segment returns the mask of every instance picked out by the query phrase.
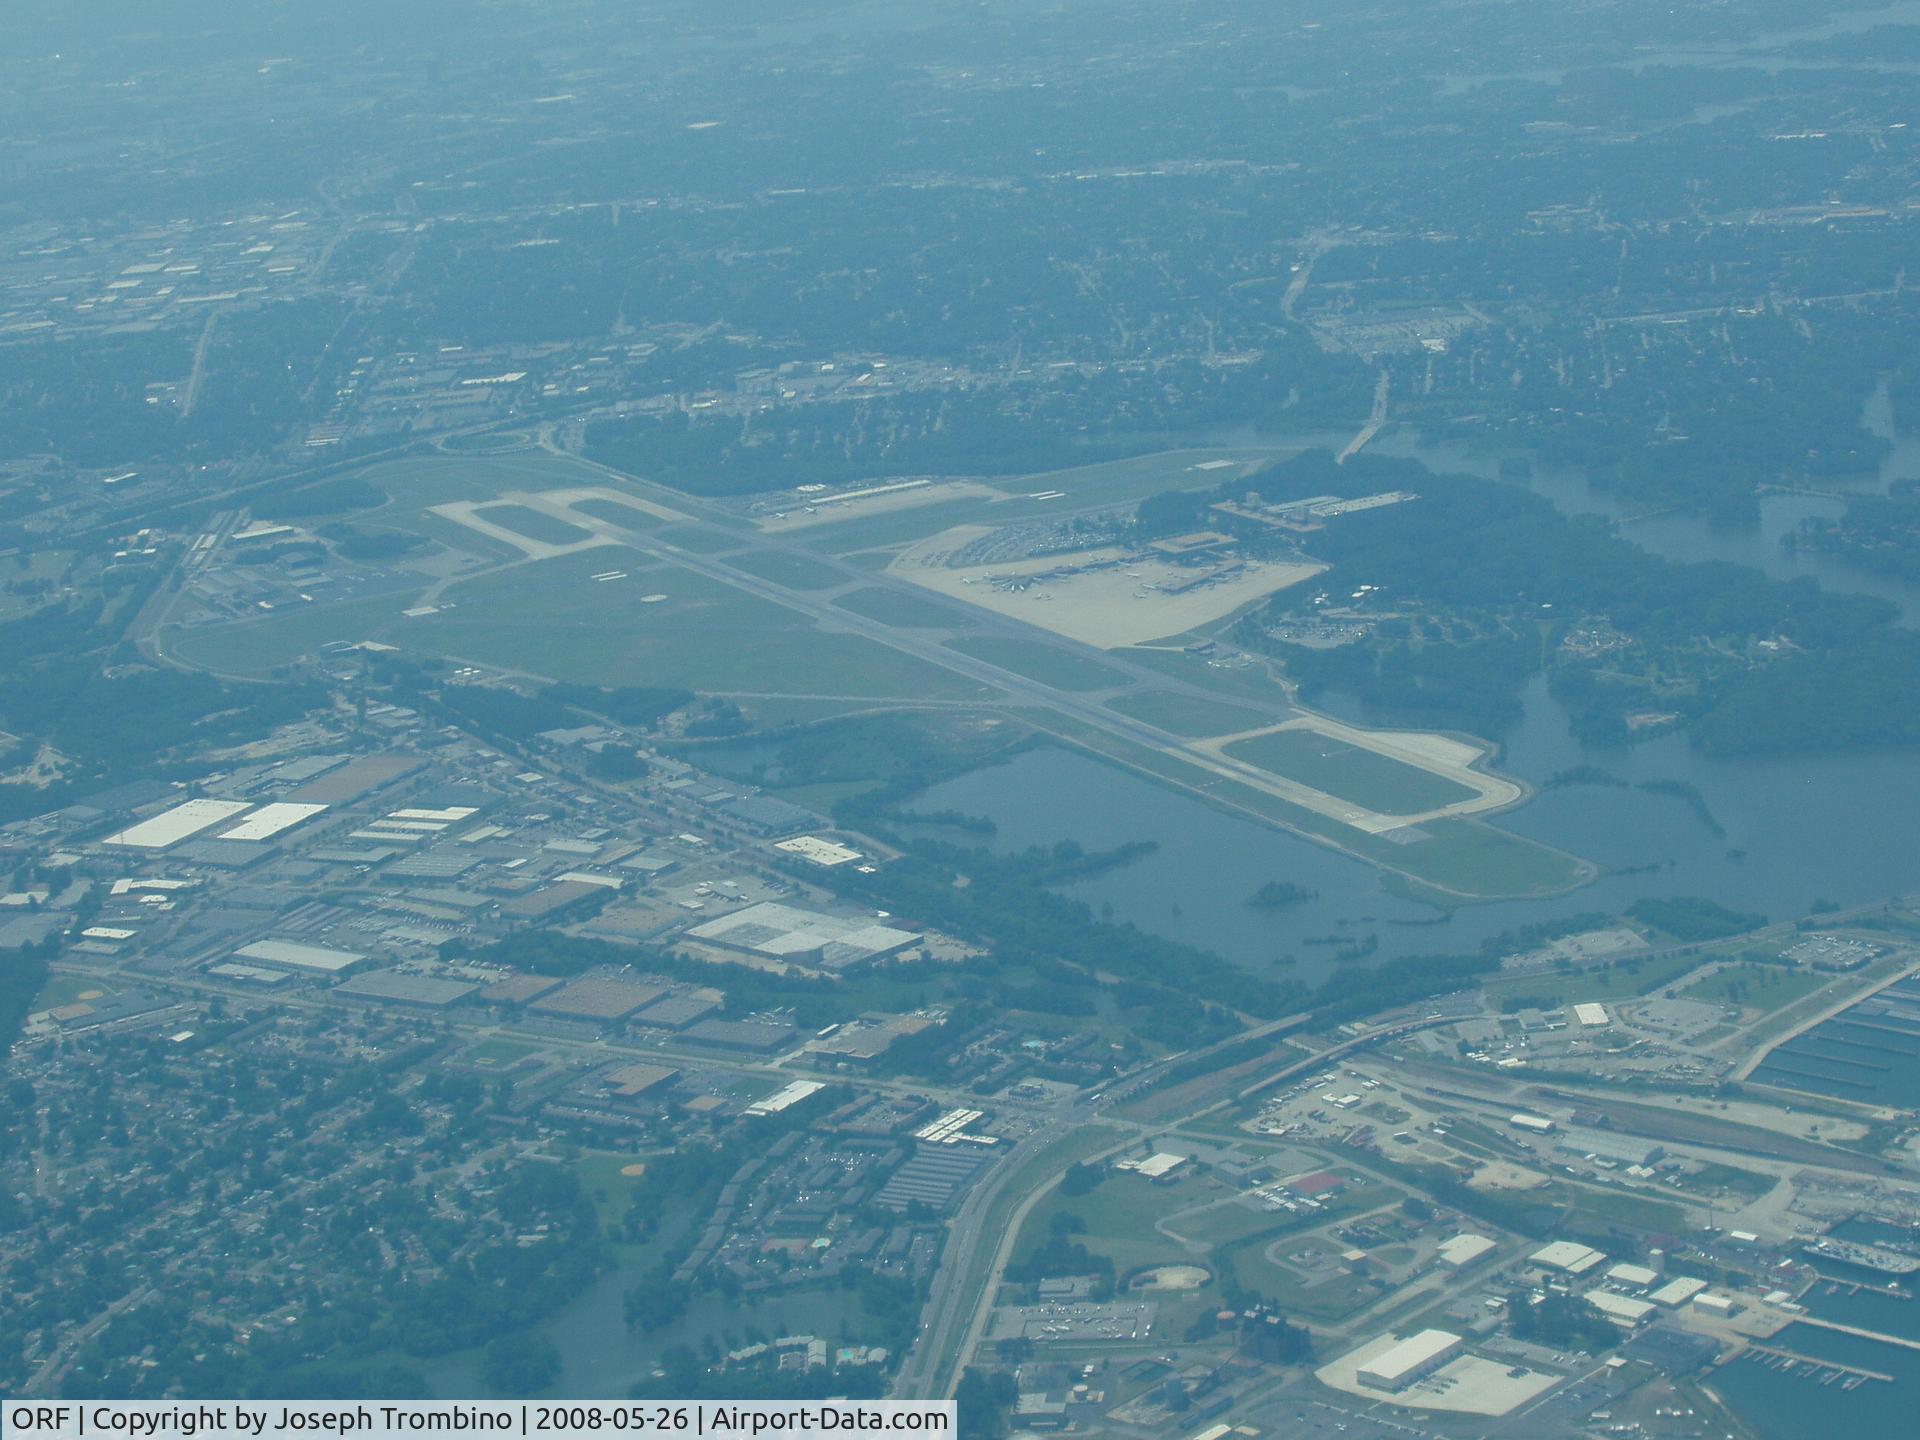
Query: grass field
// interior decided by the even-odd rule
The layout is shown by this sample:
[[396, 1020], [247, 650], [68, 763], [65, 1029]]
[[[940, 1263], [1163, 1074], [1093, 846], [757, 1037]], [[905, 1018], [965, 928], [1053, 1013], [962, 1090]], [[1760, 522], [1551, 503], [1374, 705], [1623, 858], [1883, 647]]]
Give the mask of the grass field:
[[1109, 709], [1183, 737], [1204, 738], [1236, 733], [1271, 722], [1271, 714], [1220, 701], [1215, 701], [1167, 691], [1148, 691], [1143, 693], [1122, 695], [1106, 703]]
[[1264, 703], [1283, 704], [1289, 700], [1285, 688], [1260, 667], [1212, 663], [1204, 656], [1182, 650], [1139, 646], [1116, 652], [1128, 660], [1171, 677], [1221, 692], [1225, 697], [1256, 700]]
[[[603, 473], [562, 456], [535, 451], [505, 455], [447, 456], [415, 457], [382, 463], [356, 473], [389, 494], [397, 511], [456, 501], [484, 502], [510, 490], [535, 490], [608, 484]], [[398, 518], [390, 513], [382, 518]]]
[[[1378, 1281], [1359, 1274], [1335, 1273], [1317, 1283], [1309, 1283], [1301, 1273], [1268, 1257], [1271, 1242], [1249, 1245], [1235, 1251], [1230, 1260], [1234, 1275], [1243, 1288], [1268, 1298], [1293, 1313], [1327, 1323], [1336, 1322], [1381, 1295], [1385, 1287]], [[1315, 1242], [1304, 1242], [1300, 1245], [1283, 1247], [1285, 1251], [1310, 1248], [1327, 1254], [1332, 1248]]]
[[662, 518], [636, 506], [602, 498], [586, 497], [568, 501], [568, 507], [590, 517], [633, 531], [657, 528], [664, 523]]
[[948, 642], [948, 647], [1064, 691], [1091, 691], [1126, 684], [1128, 677], [1097, 662], [1041, 642], [997, 635], [982, 635], [959, 638]]
[[1486, 996], [1497, 1005], [1502, 1001], [1524, 999], [1530, 1004], [1537, 1000], [1544, 1006], [1615, 1000], [1648, 994], [1703, 964], [1700, 956], [1668, 956], [1624, 961], [1608, 966], [1579, 972], [1544, 974], [1494, 982], [1485, 987]]
[[956, 629], [969, 627], [971, 622], [966, 613], [896, 587], [869, 586], [841, 596], [833, 603], [856, 614], [902, 628]]
[[593, 538], [592, 532], [548, 514], [525, 506], [509, 503], [489, 506], [478, 512], [478, 518], [532, 539], [552, 545], [573, 545]]
[[741, 539], [723, 532], [686, 524], [675, 524], [658, 531], [658, 538], [669, 545], [689, 553], [705, 555], [718, 553], [737, 548], [742, 543]]
[[1773, 1011], [1798, 1000], [1830, 980], [1832, 976], [1780, 966], [1736, 963], [1724, 965], [1679, 993], [1683, 998], [1721, 1003], [1731, 1003], [1765, 1012]]
[[[799, 613], [672, 565], [630, 566], [631, 553], [609, 548], [498, 571], [449, 587], [436, 614], [407, 618], [408, 601], [394, 596], [287, 612], [277, 617], [204, 628], [171, 642], [183, 659], [224, 669], [257, 674], [335, 641], [380, 640], [414, 654], [439, 654], [557, 679], [599, 684], [678, 686], [707, 693], [766, 692], [801, 696], [972, 699], [980, 688], [961, 677], [859, 636], [820, 633]], [[629, 568], [629, 579], [599, 584], [587, 577], [610, 568]], [[642, 604], [641, 594], [665, 594], [662, 603]]]
[[47, 981], [30, 1006], [30, 1011], [39, 1011], [79, 1003], [84, 997], [112, 993], [101, 982], [93, 977], [67, 974], [53, 974]]
[[1226, 746], [1227, 754], [1280, 776], [1388, 815], [1416, 814], [1474, 798], [1476, 791], [1426, 770], [1308, 729], [1275, 731]]
[[776, 551], [749, 551], [727, 562], [732, 568], [795, 590], [814, 590], [829, 589], [846, 582], [846, 576], [828, 565], [801, 554]]
[[1088, 1193], [1071, 1197], [1056, 1187], [1030, 1214], [1014, 1250], [1016, 1266], [1048, 1239], [1055, 1215], [1070, 1214], [1085, 1224], [1085, 1229], [1071, 1238], [1112, 1259], [1118, 1275], [1155, 1263], [1196, 1263], [1195, 1258], [1181, 1244], [1156, 1230], [1156, 1222], [1180, 1210], [1218, 1197], [1219, 1192], [1193, 1177], [1169, 1186], [1156, 1185], [1131, 1173], [1113, 1173]]
[[1619, 1191], [1592, 1189], [1585, 1187], [1567, 1187], [1573, 1201], [1567, 1216], [1569, 1221], [1592, 1220], [1604, 1225], [1617, 1224], [1653, 1234], [1683, 1234], [1689, 1229], [1685, 1208], [1678, 1204]]

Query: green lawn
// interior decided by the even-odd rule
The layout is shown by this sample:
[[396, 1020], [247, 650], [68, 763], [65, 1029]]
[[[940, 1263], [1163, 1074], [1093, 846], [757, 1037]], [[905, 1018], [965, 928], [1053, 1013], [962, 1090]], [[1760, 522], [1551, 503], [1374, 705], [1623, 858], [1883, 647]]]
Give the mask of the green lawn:
[[847, 577], [835, 568], [805, 555], [783, 551], [746, 551], [726, 562], [732, 569], [797, 590], [829, 589], [846, 582]]
[[1228, 745], [1227, 754], [1295, 782], [1390, 815], [1416, 814], [1474, 798], [1475, 790], [1431, 772], [1309, 729], [1281, 730]]
[[1814, 972], [1781, 966], [1738, 963], [1724, 965], [1679, 993], [1685, 998], [1713, 1002], [1733, 1003], [1745, 1007], [1770, 1012], [1792, 1003], [1815, 990], [1833, 977]]
[[1123, 674], [1086, 657], [1040, 642], [998, 635], [964, 636], [948, 642], [948, 647], [1015, 673], [1065, 691], [1090, 691], [1126, 684], [1126, 678]]
[[1571, 1187], [1573, 1203], [1567, 1219], [1576, 1224], [1584, 1218], [1607, 1224], [1616, 1224], [1653, 1234], [1683, 1234], [1688, 1228], [1686, 1212], [1679, 1204], [1620, 1191]]
[[1655, 958], [1630, 959], [1599, 968], [1573, 972], [1543, 974], [1490, 983], [1485, 988], [1485, 994], [1497, 1007], [1508, 1001], [1516, 1008], [1564, 1006], [1570, 1004], [1621, 999], [1647, 994], [1667, 984], [1703, 964], [1699, 956], [1670, 956]]
[[1378, 836], [1364, 836], [1353, 846], [1358, 852], [1425, 882], [1484, 898], [1517, 897], [1560, 893], [1579, 883], [1589, 868], [1576, 858], [1482, 820], [1464, 817], [1450, 817], [1420, 825], [1429, 839], [1404, 846]]
[[525, 506], [510, 503], [489, 506], [478, 512], [476, 518], [544, 543], [555, 545], [570, 545], [593, 539], [592, 532], [548, 514]]
[[1202, 738], [1233, 734], [1273, 722], [1271, 714], [1232, 704], [1166, 691], [1148, 691], [1143, 693], [1123, 695], [1107, 702], [1108, 708], [1179, 736]]
[[635, 505], [604, 498], [577, 498], [568, 502], [569, 507], [581, 513], [628, 530], [656, 529], [664, 523], [661, 517]]
[[962, 629], [970, 627], [972, 620], [963, 610], [952, 608], [910, 591], [890, 586], [867, 586], [840, 597], [832, 603], [853, 613], [901, 628]]
[[718, 553], [736, 548], [742, 543], [740, 538], [722, 531], [689, 524], [676, 524], [658, 531], [658, 538], [669, 545], [686, 552], [704, 555]]
[[[610, 547], [483, 575], [448, 588], [435, 615], [406, 617], [411, 600], [400, 595], [312, 608], [185, 633], [172, 646], [185, 659], [255, 674], [319, 649], [326, 641], [379, 640], [411, 653], [450, 656], [557, 679], [597, 684], [679, 686], [705, 693], [770, 692], [804, 696], [973, 699], [981, 689], [963, 678], [859, 636], [820, 633], [798, 612], [669, 564], [645, 569], [645, 578], [599, 584], [588, 578], [592, 572], [628, 566], [631, 553]], [[641, 604], [641, 594], [663, 594], [664, 602]]]
[[399, 519], [393, 512], [462, 500], [480, 502], [496, 498], [509, 490], [539, 490], [607, 485], [604, 474], [569, 458], [535, 450], [509, 455], [423, 456], [381, 463], [357, 473], [392, 496], [391, 509], [381, 512], [383, 519]]
[[1287, 704], [1286, 689], [1259, 666], [1212, 663], [1205, 656], [1184, 650], [1139, 646], [1118, 650], [1117, 654], [1146, 668], [1220, 692], [1226, 696], [1275, 704]]
[[[1267, 1257], [1270, 1241], [1238, 1248], [1229, 1259], [1235, 1277], [1243, 1288], [1277, 1303], [1294, 1314], [1329, 1323], [1337, 1322], [1385, 1292], [1381, 1282], [1363, 1275], [1340, 1273], [1310, 1284], [1304, 1275]], [[1313, 1245], [1306, 1247], [1325, 1251], [1328, 1247]]]
[[62, 1007], [80, 1002], [83, 996], [108, 994], [112, 991], [99, 980], [90, 976], [57, 973], [51, 975], [32, 1003], [30, 1010], [37, 1011]]

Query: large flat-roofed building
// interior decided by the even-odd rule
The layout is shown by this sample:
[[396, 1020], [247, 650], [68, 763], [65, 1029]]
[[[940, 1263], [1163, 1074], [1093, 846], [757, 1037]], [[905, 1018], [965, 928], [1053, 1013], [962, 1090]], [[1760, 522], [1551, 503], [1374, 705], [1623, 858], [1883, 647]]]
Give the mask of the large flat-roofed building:
[[792, 1025], [755, 1021], [732, 1021], [708, 1018], [682, 1032], [688, 1041], [713, 1047], [761, 1052], [771, 1051], [788, 1042], [796, 1033]]
[[1495, 1242], [1487, 1237], [1476, 1234], [1464, 1233], [1450, 1238], [1439, 1245], [1437, 1255], [1439, 1263], [1452, 1269], [1462, 1269], [1475, 1263], [1495, 1250]]
[[252, 808], [248, 802], [200, 798], [186, 801], [104, 838], [103, 844], [153, 850], [166, 849]]
[[693, 1024], [719, 1008], [719, 1000], [692, 995], [669, 995], [652, 1003], [628, 1018], [631, 1024], [671, 1030], [682, 1029]]
[[1673, 1278], [1650, 1294], [1649, 1298], [1658, 1305], [1669, 1308], [1677, 1308], [1684, 1305], [1707, 1288], [1707, 1282], [1701, 1278], [1681, 1276]]
[[1606, 1279], [1620, 1285], [1635, 1288], [1644, 1288], [1656, 1284], [1659, 1278], [1658, 1272], [1653, 1268], [1625, 1262], [1613, 1265], [1606, 1273]]
[[297, 826], [326, 811], [330, 807], [319, 803], [274, 802], [262, 806], [234, 827], [220, 833], [217, 838], [224, 841], [249, 842], [262, 842]]
[[879, 924], [865, 917], [845, 918], [771, 902], [763, 902], [694, 927], [687, 932], [688, 938], [719, 947], [792, 962], [818, 964], [831, 968], [892, 955], [921, 941], [921, 934]]
[[1608, 1319], [1618, 1324], [1629, 1327], [1639, 1324], [1656, 1311], [1656, 1306], [1648, 1301], [1636, 1299], [1608, 1291], [1595, 1289], [1588, 1292], [1585, 1296], [1586, 1301]]
[[487, 985], [481, 992], [481, 998], [488, 1003], [510, 1006], [525, 1005], [559, 988], [563, 982], [558, 978], [536, 975], [513, 974]]
[[365, 966], [370, 961], [367, 955], [322, 947], [275, 940], [263, 940], [242, 947], [234, 953], [239, 958], [281, 968], [317, 975], [346, 975]]
[[796, 837], [778, 842], [773, 848], [821, 866], [830, 868], [860, 860], [863, 854], [840, 843], [809, 835]]
[[1441, 1330], [1427, 1329], [1401, 1339], [1390, 1348], [1357, 1369], [1357, 1378], [1362, 1384], [1381, 1390], [1397, 1392], [1435, 1370], [1460, 1353], [1464, 1343], [1461, 1336]]
[[821, 817], [817, 813], [775, 798], [757, 795], [739, 798], [722, 806], [720, 813], [764, 835], [784, 834], [817, 825]]
[[747, 1106], [744, 1112], [747, 1116], [761, 1116], [779, 1113], [825, 1089], [824, 1082], [801, 1080], [792, 1082], [781, 1089]]
[[1538, 1267], [1557, 1270], [1570, 1275], [1578, 1276], [1587, 1273], [1606, 1259], [1604, 1254], [1587, 1246], [1569, 1241], [1557, 1241], [1544, 1246], [1529, 1256], [1529, 1263]]
[[536, 1000], [530, 1007], [533, 1011], [604, 1021], [615, 1021], [623, 1018], [664, 994], [663, 987], [612, 977], [587, 977], [572, 982], [561, 989]]
[[609, 1095], [623, 1099], [637, 1098], [656, 1090], [676, 1078], [680, 1072], [674, 1068], [642, 1063], [636, 1063], [620, 1067], [605, 1074], [600, 1082]]

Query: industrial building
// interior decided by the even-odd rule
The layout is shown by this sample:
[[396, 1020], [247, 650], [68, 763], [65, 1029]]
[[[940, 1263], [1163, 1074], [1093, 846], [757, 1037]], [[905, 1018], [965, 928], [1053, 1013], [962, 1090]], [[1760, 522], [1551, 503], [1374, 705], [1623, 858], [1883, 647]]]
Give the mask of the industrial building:
[[1638, 1325], [1657, 1310], [1652, 1303], [1603, 1290], [1591, 1290], [1585, 1296], [1586, 1301], [1609, 1320], [1627, 1327]]
[[328, 805], [315, 803], [274, 802], [262, 806], [234, 827], [221, 832], [216, 838], [224, 841], [261, 842], [304, 823], [327, 810]]
[[534, 1011], [563, 1016], [602, 1021], [620, 1020], [663, 995], [663, 986], [637, 983], [615, 977], [591, 976], [579, 979], [533, 1002], [530, 1008]]
[[824, 1089], [824, 1083], [803, 1080], [790, 1083], [779, 1090], [747, 1106], [743, 1114], [752, 1117], [781, 1113]]
[[1451, 1269], [1463, 1269], [1475, 1263], [1494, 1251], [1496, 1247], [1495, 1242], [1489, 1238], [1478, 1234], [1464, 1233], [1442, 1242], [1438, 1248], [1437, 1262]]
[[830, 868], [862, 859], [862, 853], [840, 844], [815, 836], [805, 835], [778, 842], [774, 848], [820, 866]]
[[1569, 1275], [1577, 1276], [1585, 1274], [1607, 1259], [1603, 1253], [1584, 1245], [1569, 1241], [1555, 1241], [1529, 1255], [1529, 1263], [1541, 1268], [1557, 1270]]
[[726, 949], [741, 951], [766, 958], [833, 968], [892, 955], [921, 942], [921, 934], [879, 924], [865, 917], [844, 918], [772, 902], [763, 902], [689, 929], [688, 938]]
[[1614, 1265], [1606, 1273], [1607, 1280], [1616, 1284], [1632, 1288], [1645, 1288], [1653, 1285], [1659, 1280], [1658, 1272], [1652, 1268], [1630, 1263], [1623, 1262]]
[[248, 802], [200, 798], [187, 801], [106, 837], [102, 844], [163, 851], [251, 808]]
[[1677, 1308], [1685, 1304], [1706, 1289], [1707, 1282], [1699, 1278], [1682, 1276], [1672, 1279], [1650, 1294], [1649, 1298], [1658, 1305], [1668, 1308]]
[[369, 957], [363, 954], [323, 947], [276, 940], [262, 940], [243, 946], [234, 952], [237, 957], [280, 968], [316, 975], [347, 975], [369, 963]]
[[788, 1024], [759, 1021], [732, 1021], [706, 1018], [682, 1032], [689, 1042], [725, 1049], [764, 1053], [777, 1049], [795, 1035], [794, 1027]]
[[1383, 1353], [1359, 1367], [1356, 1373], [1360, 1383], [1389, 1392], [1397, 1392], [1437, 1369], [1460, 1353], [1464, 1343], [1461, 1336], [1437, 1329], [1427, 1329], [1400, 1340]]

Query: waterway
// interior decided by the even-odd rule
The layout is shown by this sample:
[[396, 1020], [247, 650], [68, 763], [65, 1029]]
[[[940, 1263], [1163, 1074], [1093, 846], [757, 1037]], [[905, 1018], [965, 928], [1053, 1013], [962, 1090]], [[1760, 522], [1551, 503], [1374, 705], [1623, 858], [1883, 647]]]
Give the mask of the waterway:
[[[1708, 1384], [1766, 1440], [1823, 1440], [1832, 1435], [1880, 1436], [1907, 1433], [1916, 1399], [1920, 1399], [1920, 1351], [1794, 1324], [1773, 1339], [1774, 1346], [1818, 1359], [1834, 1360], [1893, 1378], [1892, 1382], [1868, 1381], [1848, 1391], [1839, 1383], [1823, 1386], [1817, 1378], [1771, 1369], [1752, 1359], [1738, 1361], [1710, 1374]], [[1812, 1316], [1904, 1339], [1920, 1340], [1920, 1300], [1895, 1298], [1866, 1289], [1850, 1293], [1821, 1283], [1801, 1298]], [[1887, 1277], [1833, 1262], [1820, 1261], [1823, 1276], [1884, 1287]], [[1860, 1241], [1885, 1243], [1889, 1235], [1847, 1235]]]
[[1770, 1368], [1750, 1357], [1709, 1373], [1706, 1383], [1765, 1440], [1829, 1440], [1832, 1436], [1890, 1437], [1909, 1432], [1916, 1397], [1920, 1395], [1920, 1352], [1796, 1324], [1781, 1332], [1771, 1343], [1801, 1355], [1838, 1362], [1892, 1377], [1891, 1383], [1872, 1379], [1848, 1391], [1839, 1383], [1824, 1385], [1801, 1369], [1793, 1374]]

